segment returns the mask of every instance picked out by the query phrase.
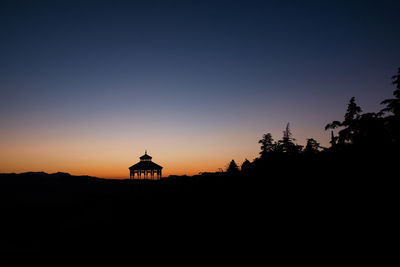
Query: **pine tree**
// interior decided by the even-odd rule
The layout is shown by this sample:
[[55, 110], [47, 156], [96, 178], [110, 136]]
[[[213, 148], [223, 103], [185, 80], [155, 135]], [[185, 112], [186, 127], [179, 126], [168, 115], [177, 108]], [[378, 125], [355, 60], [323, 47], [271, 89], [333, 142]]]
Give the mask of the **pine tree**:
[[239, 168], [235, 161], [233, 160], [232, 159], [228, 166], [227, 171], [227, 173], [233, 174], [237, 174], [239, 172]]
[[244, 159], [246, 160], [242, 163], [241, 167], [241, 171], [245, 173], [249, 171], [251, 167], [251, 164], [249, 160], [248, 159]]
[[352, 97], [349, 102], [346, 113], [345, 112], [344, 120], [343, 122], [337, 121], [333, 121], [332, 123], [328, 124], [325, 126], [325, 130], [338, 128], [339, 127], [343, 127], [345, 128], [340, 131], [339, 130], [339, 134], [338, 141], [339, 139], [339, 144], [343, 145], [346, 142], [354, 143], [354, 136], [355, 136], [358, 129], [358, 125], [362, 110], [355, 102], [355, 97]]
[[315, 154], [319, 152], [320, 145], [315, 139], [311, 138], [309, 138], [308, 140], [307, 138], [307, 143], [305, 148], [304, 151], [307, 154]]
[[268, 154], [275, 151], [276, 147], [276, 144], [273, 139], [271, 134], [270, 133], [264, 134], [262, 139], [257, 142], [261, 144], [261, 150], [259, 154], [260, 154], [262, 159], [264, 157]]
[[399, 67], [397, 75], [392, 76], [393, 82], [392, 82], [396, 87], [395, 92], [394, 90], [393, 94], [396, 98], [384, 100], [381, 104], [385, 104], [388, 106], [381, 111], [383, 113], [387, 112], [391, 112], [392, 114], [385, 118], [385, 122], [387, 130], [388, 136], [390, 136], [391, 141], [396, 147], [400, 146], [400, 69]]
[[392, 99], [387, 99], [380, 103], [382, 104], [386, 104], [388, 106], [381, 111], [386, 112], [392, 112], [394, 116], [399, 117], [400, 117], [400, 68], [398, 68], [398, 72], [397, 75], [392, 76], [393, 81], [392, 84], [396, 85], [396, 89], [393, 93], [393, 95], [396, 97]]
[[292, 134], [290, 130], [290, 125], [288, 122], [287, 125], [284, 131], [283, 130], [283, 135], [282, 140], [279, 140], [278, 143], [278, 151], [285, 154], [291, 154], [289, 155], [295, 154], [301, 151], [302, 146], [297, 145], [293, 142], [296, 140], [292, 137]]

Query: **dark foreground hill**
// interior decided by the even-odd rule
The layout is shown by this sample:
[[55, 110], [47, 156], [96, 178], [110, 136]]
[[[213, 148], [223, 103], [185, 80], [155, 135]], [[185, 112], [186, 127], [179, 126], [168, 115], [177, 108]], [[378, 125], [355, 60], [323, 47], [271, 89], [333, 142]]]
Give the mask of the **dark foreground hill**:
[[176, 177], [155, 181], [137, 181], [102, 179], [85, 176], [72, 176], [68, 174], [25, 173], [21, 174], [0, 174], [1, 226], [2, 235], [0, 245], [2, 251], [32, 251], [43, 253], [66, 251], [108, 251], [112, 250], [129, 251], [137, 256], [149, 251], [156, 253], [169, 251], [169, 255], [189, 253], [201, 258], [215, 254], [220, 256], [235, 257], [248, 250], [259, 256], [268, 253], [283, 253], [297, 251], [297, 257], [305, 257], [303, 249], [313, 254], [328, 255], [336, 248], [347, 254], [350, 244], [370, 242], [377, 235], [371, 230], [372, 222], [389, 219], [388, 205], [393, 199], [386, 189], [389, 185], [378, 180], [364, 177], [352, 179], [333, 177], [323, 179], [315, 177], [249, 177], [241, 175], [213, 174], [190, 177]]

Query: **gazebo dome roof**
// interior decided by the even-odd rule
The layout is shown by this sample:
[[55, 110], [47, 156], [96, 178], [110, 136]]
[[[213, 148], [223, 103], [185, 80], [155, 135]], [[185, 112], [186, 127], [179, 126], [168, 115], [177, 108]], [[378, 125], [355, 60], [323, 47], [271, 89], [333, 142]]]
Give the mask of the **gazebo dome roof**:
[[150, 160], [153, 158], [147, 154], [147, 152], [146, 150], [144, 155], [140, 157], [140, 160]]
[[131, 170], [161, 170], [163, 167], [151, 161], [141, 161], [135, 164], [128, 168]]

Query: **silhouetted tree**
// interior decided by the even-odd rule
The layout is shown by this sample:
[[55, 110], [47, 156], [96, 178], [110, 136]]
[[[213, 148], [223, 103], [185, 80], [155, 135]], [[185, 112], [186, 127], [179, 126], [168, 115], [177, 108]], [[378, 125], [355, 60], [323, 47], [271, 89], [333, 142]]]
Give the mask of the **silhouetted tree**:
[[233, 174], [237, 174], [239, 172], [239, 168], [235, 161], [233, 160], [232, 159], [228, 166], [227, 171], [228, 173]]
[[274, 141], [271, 134], [270, 133], [264, 134], [262, 139], [257, 142], [261, 144], [261, 150], [260, 152], [261, 158], [265, 157], [267, 154], [275, 151], [277, 145]]
[[[381, 103], [387, 105], [380, 113], [363, 113], [361, 108], [356, 102], [355, 97], [351, 97], [342, 121], [336, 120], [326, 125], [325, 130], [338, 128], [335, 136], [334, 131], [331, 131], [331, 150], [327, 151], [313, 138], [308, 139], [303, 153], [299, 153], [303, 147], [296, 144], [288, 122], [280, 141], [274, 142], [270, 133], [265, 134], [259, 142], [261, 146], [260, 158], [255, 159], [251, 164], [251, 175], [263, 177], [277, 177], [281, 175], [280, 170], [286, 170], [286, 175], [291, 174], [307, 173], [312, 176], [316, 173], [323, 173], [330, 169], [334, 174], [335, 170], [341, 170], [341, 176], [355, 178], [370, 175], [378, 177], [389, 174], [389, 170], [396, 170], [400, 145], [400, 67], [397, 75], [393, 76], [393, 83], [396, 87], [393, 99], [387, 99]], [[309, 170], [319, 170], [314, 172]]]
[[398, 68], [398, 72], [397, 75], [392, 76], [393, 82], [391, 83], [395, 85], [397, 89], [393, 92], [393, 95], [396, 97], [392, 99], [387, 99], [381, 102], [381, 104], [385, 104], [388, 106], [385, 108], [381, 110], [384, 112], [389, 112], [393, 113], [394, 116], [400, 116], [400, 68]]
[[283, 131], [283, 135], [282, 140], [279, 140], [278, 143], [278, 152], [292, 155], [290, 154], [295, 154], [301, 151], [302, 146], [297, 145], [293, 142], [296, 140], [292, 137], [292, 134], [290, 130], [290, 124], [288, 123], [285, 130]]
[[336, 146], [338, 137], [336, 135], [335, 137], [333, 131], [331, 131], [331, 139], [329, 143], [331, 144], [331, 148], [335, 148]]
[[396, 98], [384, 100], [381, 104], [386, 104], [387, 106], [386, 108], [382, 109], [381, 113], [390, 112], [393, 114], [386, 117], [385, 120], [386, 127], [388, 134], [390, 140], [393, 145], [398, 146], [400, 145], [400, 69], [399, 67], [397, 75], [392, 76], [393, 82], [392, 82], [396, 87], [395, 92], [394, 90], [393, 94]]
[[340, 130], [338, 134], [339, 134], [338, 141], [339, 139], [339, 144], [343, 145], [347, 142], [353, 143], [354, 141], [354, 137], [355, 133], [357, 130], [357, 124], [359, 119], [361, 115], [360, 114], [362, 111], [360, 107], [355, 103], [355, 97], [352, 97], [348, 105], [347, 111], [344, 117], [345, 118], [343, 122], [337, 121], [333, 121], [332, 123], [328, 124], [325, 126], [325, 130], [332, 129], [334, 129], [338, 127], [344, 127], [344, 129]]
[[360, 117], [360, 113], [362, 112], [361, 106], [360, 108], [355, 102], [355, 97], [352, 97], [348, 105], [347, 111], [345, 115], [345, 119], [343, 123], [345, 126], [349, 126]]
[[311, 138], [309, 138], [308, 140], [307, 138], [307, 143], [305, 148], [304, 151], [307, 154], [315, 154], [319, 152], [320, 145], [315, 139]]
[[241, 167], [241, 171], [245, 173], [249, 171], [251, 167], [251, 164], [249, 160], [248, 159], [244, 159], [246, 160], [242, 163]]

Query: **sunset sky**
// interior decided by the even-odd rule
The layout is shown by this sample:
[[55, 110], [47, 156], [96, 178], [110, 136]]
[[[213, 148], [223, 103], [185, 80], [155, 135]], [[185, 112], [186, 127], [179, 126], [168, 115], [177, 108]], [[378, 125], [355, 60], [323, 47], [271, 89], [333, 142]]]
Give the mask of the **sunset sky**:
[[240, 165], [245, 158], [253, 160], [261, 150], [258, 141], [264, 133], [270, 132], [276, 140], [280, 138], [288, 121], [299, 145], [312, 137], [327, 147], [331, 132], [325, 132], [324, 127], [329, 121], [342, 119], [349, 99], [353, 96], [365, 112], [379, 111], [382, 107], [379, 103], [392, 95], [391, 77], [400, 65], [400, 1], [210, 1], [12, 1], [0, 1], [0, 172], [58, 171], [109, 178], [129, 178], [128, 167], [137, 162], [146, 149], [155, 162], [163, 166], [163, 174], [193, 174], [225, 168], [232, 158]]

